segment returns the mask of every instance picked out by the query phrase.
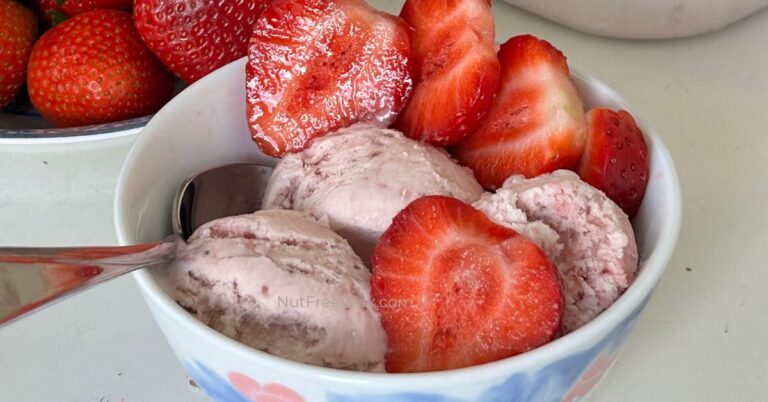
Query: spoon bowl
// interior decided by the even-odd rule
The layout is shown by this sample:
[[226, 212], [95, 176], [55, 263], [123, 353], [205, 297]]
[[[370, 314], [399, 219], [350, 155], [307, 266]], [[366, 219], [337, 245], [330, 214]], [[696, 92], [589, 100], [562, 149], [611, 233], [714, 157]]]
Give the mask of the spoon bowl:
[[199, 226], [218, 218], [249, 213], [260, 209], [263, 193], [272, 171], [271, 167], [250, 163], [236, 163], [224, 165], [198, 172], [185, 180], [175, 193], [171, 217], [174, 233], [161, 241], [120, 247], [21, 248], [0, 248], [0, 326], [39, 310], [89, 287], [137, 269], [168, 263], [175, 259], [178, 248]]

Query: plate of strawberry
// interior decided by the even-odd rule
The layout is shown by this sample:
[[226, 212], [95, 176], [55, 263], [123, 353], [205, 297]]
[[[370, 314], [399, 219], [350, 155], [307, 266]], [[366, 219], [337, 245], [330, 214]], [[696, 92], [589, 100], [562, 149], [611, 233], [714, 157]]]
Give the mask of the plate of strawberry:
[[240, 2], [225, 6], [213, 1], [200, 2], [145, 0], [36, 0], [32, 1], [0, 0], [0, 130], [0, 141], [45, 142], [53, 138], [66, 137], [101, 138], [105, 136], [136, 134], [157, 111], [181, 89], [220, 67], [245, 55], [247, 42], [255, 19], [266, 5], [266, 1]]

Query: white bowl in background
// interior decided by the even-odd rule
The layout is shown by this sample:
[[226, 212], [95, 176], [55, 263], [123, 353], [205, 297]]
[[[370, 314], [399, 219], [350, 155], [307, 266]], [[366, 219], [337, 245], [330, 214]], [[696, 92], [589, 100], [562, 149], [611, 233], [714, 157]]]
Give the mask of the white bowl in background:
[[692, 36], [720, 29], [768, 6], [768, 0], [649, 0], [645, 1], [625, 0], [504, 0], [509, 3], [574, 29], [591, 34], [621, 38], [642, 39], [662, 39]]
[[[282, 397], [284, 401], [433, 401], [438, 402], [507, 401], [545, 402], [575, 399], [586, 394], [608, 369], [650, 297], [674, 250], [681, 221], [681, 195], [673, 162], [656, 132], [638, 118], [638, 122], [645, 133], [650, 150], [650, 178], [645, 200], [634, 223], [641, 257], [640, 271], [634, 284], [608, 309], [587, 325], [546, 345], [521, 355], [474, 367], [431, 373], [405, 374], [362, 373], [312, 366], [284, 359], [248, 347], [209, 328], [176, 304], [168, 295], [165, 274], [167, 266], [137, 271], [134, 276], [154, 316], [170, 345], [189, 374], [214, 400], [221, 402], [248, 402], [263, 396]], [[245, 58], [224, 67], [195, 83], [166, 105], [149, 123], [129, 154], [118, 180], [114, 212], [118, 240], [124, 245], [159, 240], [171, 232], [170, 215], [172, 197], [182, 180], [195, 172], [226, 163], [251, 161], [274, 165], [276, 160], [263, 155], [251, 140], [245, 119]], [[624, 99], [598, 80], [587, 76], [575, 75], [575, 81], [588, 107], [601, 106], [633, 110]]]

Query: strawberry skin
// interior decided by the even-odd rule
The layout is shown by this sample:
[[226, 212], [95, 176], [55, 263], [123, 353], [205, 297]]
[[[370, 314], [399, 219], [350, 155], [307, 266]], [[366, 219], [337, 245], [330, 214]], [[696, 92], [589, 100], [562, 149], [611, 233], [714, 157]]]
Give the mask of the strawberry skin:
[[370, 122], [385, 126], [392, 122], [405, 103], [412, 87], [411, 73], [409, 64], [410, 50], [407, 24], [399, 18], [375, 10], [361, 0], [277, 0], [264, 11], [256, 24], [249, 46], [249, 59], [246, 68], [247, 118], [253, 139], [264, 153], [278, 157], [287, 152], [297, 152], [309, 146], [313, 139], [357, 122]]
[[8, 105], [20, 89], [24, 81], [28, 58], [37, 34], [37, 21], [33, 12], [12, 0], [0, 0], [0, 110]]
[[499, 62], [496, 56], [494, 25], [490, 1], [486, 0], [406, 0], [400, 16], [411, 25], [412, 63], [414, 75], [414, 91], [394, 126], [410, 137], [439, 146], [446, 146], [458, 143], [469, 133], [475, 131], [488, 111], [499, 84]]
[[589, 127], [585, 151], [577, 171], [583, 180], [601, 190], [627, 213], [630, 218], [636, 214], [644, 197], [649, 177], [648, 150], [643, 134], [631, 114], [623, 110], [616, 111], [603, 108], [589, 110], [587, 117]]
[[130, 7], [132, 4], [132, 0], [65, 0], [61, 8], [68, 16], [73, 16], [97, 9], [121, 9]]
[[453, 150], [454, 156], [463, 164], [471, 168], [479, 182], [487, 189], [497, 189], [510, 175], [521, 174], [530, 178], [562, 168], [572, 167], [578, 163], [585, 145], [586, 127], [582, 103], [571, 78], [566, 59], [561, 52], [547, 42], [529, 35], [524, 35], [511, 38], [501, 46], [498, 56], [501, 64], [501, 82], [499, 90], [491, 108], [479, 129], [470, 135]]
[[191, 84], [214, 70], [246, 55], [248, 42], [255, 21], [268, 2], [267, 0], [228, 1], [210, 0], [134, 0], [134, 15], [136, 27], [147, 45], [170, 70], [185, 82]]
[[49, 26], [54, 26], [59, 24], [69, 17], [73, 16], [97, 9], [125, 9], [131, 6], [133, 0], [35, 0], [34, 4], [39, 14], [47, 24]]
[[399, 213], [377, 243], [373, 259], [372, 298], [379, 308], [382, 324], [388, 336], [387, 372], [418, 372], [452, 369], [480, 364], [516, 355], [549, 342], [558, 334], [563, 311], [562, 294], [555, 267], [538, 247], [514, 231], [491, 222], [483, 213], [453, 198], [442, 196], [427, 196], [415, 200]]
[[151, 53], [142, 42], [133, 24], [130, 14], [115, 10], [96, 10], [81, 14], [67, 20], [46, 32], [34, 46], [29, 61], [27, 84], [31, 102], [42, 115], [58, 126], [65, 127], [104, 123], [142, 116], [156, 112], [172, 95], [174, 83], [173, 77]]

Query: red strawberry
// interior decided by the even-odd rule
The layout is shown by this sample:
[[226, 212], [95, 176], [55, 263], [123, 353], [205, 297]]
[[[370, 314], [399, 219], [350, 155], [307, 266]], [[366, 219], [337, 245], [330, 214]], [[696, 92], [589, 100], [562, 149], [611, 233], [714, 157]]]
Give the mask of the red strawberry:
[[0, 0], [0, 110], [10, 103], [23, 84], [29, 55], [37, 33], [37, 22], [33, 12], [12, 0]]
[[488, 110], [498, 87], [499, 75], [499, 62], [496, 56], [494, 36], [494, 23], [489, 0], [407, 0], [400, 15], [413, 27], [411, 38], [413, 52], [412, 61], [414, 76], [414, 91], [395, 125], [409, 137], [441, 146], [456, 144], [469, 133], [475, 131]]
[[61, 0], [35, 0], [34, 3], [35, 8], [38, 14], [44, 23], [45, 27], [55, 26], [67, 19], [68, 15], [61, 10]]
[[563, 310], [563, 301], [556, 270], [540, 248], [514, 231], [491, 222], [483, 213], [455, 199], [443, 196], [427, 196], [414, 201], [399, 213], [377, 243], [373, 259], [372, 298], [379, 308], [382, 324], [387, 334], [389, 349], [386, 358], [386, 369], [390, 372], [421, 372], [465, 367], [513, 356], [549, 342], [558, 334]]
[[649, 177], [648, 148], [642, 133], [631, 114], [623, 110], [615, 111], [602, 108], [596, 108], [588, 112], [587, 117], [589, 128], [585, 150], [578, 169], [578, 173], [582, 179], [602, 191], [615, 202], [631, 217], [637, 213], [645, 193]]
[[497, 188], [510, 176], [516, 174], [532, 177], [558, 169], [575, 165], [579, 160], [584, 148], [586, 131], [582, 102], [571, 79], [569, 69], [563, 54], [549, 43], [529, 35], [512, 37], [502, 45], [498, 55], [501, 63], [501, 86], [490, 110], [478, 131], [468, 136], [454, 151], [455, 157], [463, 164], [471, 168], [480, 183], [489, 190]]
[[247, 45], [255, 21], [269, 0], [238, 0], [234, 1], [206, 0], [193, 1], [185, 0], [134, 0], [134, 14], [136, 27], [147, 45], [168, 68], [184, 81], [191, 84], [211, 72], [247, 54]]
[[121, 9], [131, 7], [132, 0], [35, 0], [35, 5], [38, 12], [43, 18], [49, 26], [54, 26], [59, 24], [69, 17], [73, 16], [97, 9]]
[[362, 0], [277, 0], [268, 7], [257, 22], [249, 47], [249, 61], [246, 67], [247, 113], [252, 136], [263, 152], [273, 156], [281, 156], [287, 152], [297, 152], [307, 147], [313, 139], [357, 122], [376, 122], [382, 125], [388, 125], [402, 108], [410, 92], [412, 84], [409, 65], [410, 47], [407, 25], [399, 18], [374, 10]]
[[89, 11], [100, 9], [121, 9], [130, 7], [132, 4], [132, 0], [63, 0], [62, 10], [70, 16], [74, 16]]
[[27, 84], [31, 102], [41, 114], [58, 126], [75, 126], [109, 122], [151, 114], [158, 110], [172, 95], [174, 83], [173, 77], [154, 57], [141, 40], [133, 24], [130, 14], [114, 10], [95, 10], [71, 18], [46, 32], [35, 45], [30, 56]]

